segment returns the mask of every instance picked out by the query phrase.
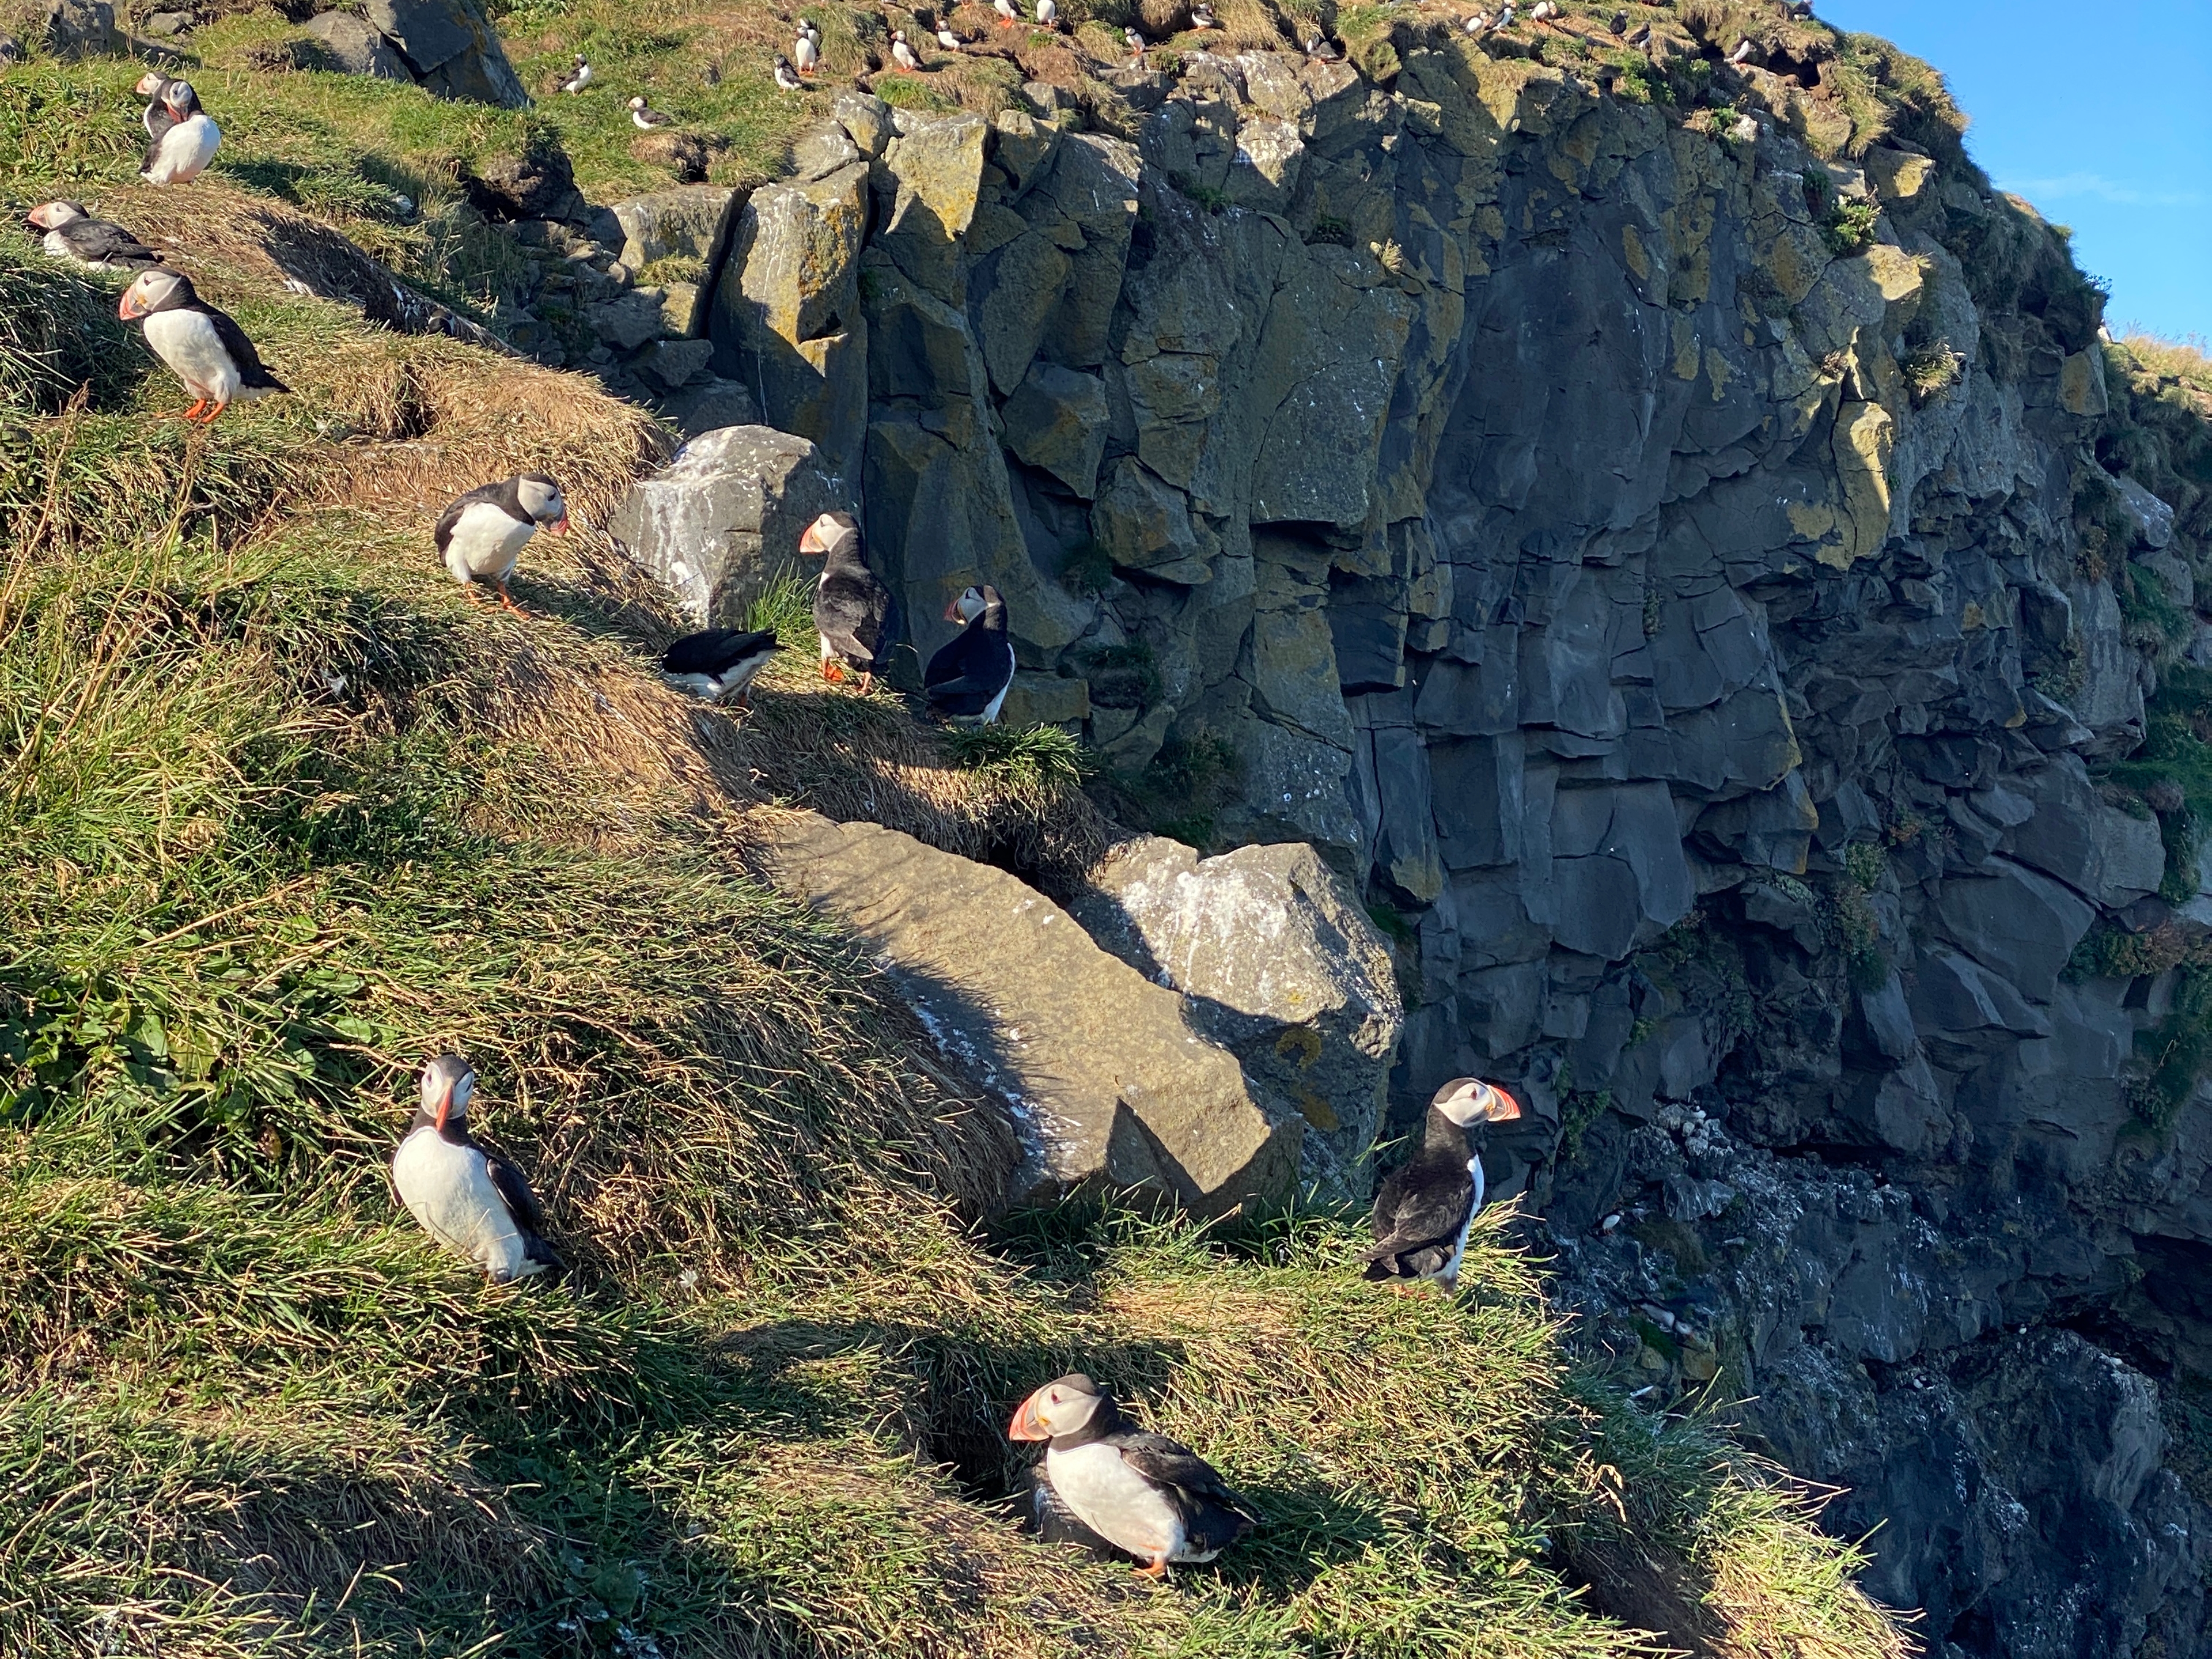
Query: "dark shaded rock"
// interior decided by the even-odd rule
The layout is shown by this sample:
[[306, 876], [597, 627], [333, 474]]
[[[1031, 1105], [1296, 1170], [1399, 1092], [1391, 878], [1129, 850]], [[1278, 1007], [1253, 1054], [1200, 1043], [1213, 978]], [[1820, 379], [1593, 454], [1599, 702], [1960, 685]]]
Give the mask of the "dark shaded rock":
[[590, 210], [576, 185], [568, 157], [556, 146], [541, 144], [523, 155], [495, 159], [463, 181], [472, 205], [494, 220], [553, 219], [581, 223]]
[[80, 58], [118, 51], [121, 40], [116, 31], [113, 9], [107, 0], [48, 0], [46, 14], [46, 35], [48, 49], [59, 58]]
[[305, 29], [327, 60], [327, 67], [337, 72], [401, 81], [413, 80], [406, 63], [392, 43], [364, 19], [351, 13], [333, 11], [320, 14], [308, 21]]
[[475, 0], [367, 0], [364, 14], [368, 23], [398, 49], [416, 81], [435, 96], [514, 108], [527, 107], [530, 100], [507, 58], [497, 33]]

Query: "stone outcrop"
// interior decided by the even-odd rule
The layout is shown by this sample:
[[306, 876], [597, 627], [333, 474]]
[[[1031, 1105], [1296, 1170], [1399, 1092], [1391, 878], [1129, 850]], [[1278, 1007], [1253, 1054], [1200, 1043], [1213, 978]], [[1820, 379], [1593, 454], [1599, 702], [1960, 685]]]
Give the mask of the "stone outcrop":
[[1184, 995], [1194, 1028], [1237, 1053], [1250, 1080], [1295, 1106], [1306, 1121], [1302, 1180], [1327, 1197], [1362, 1202], [1372, 1184], [1365, 1162], [1381, 1123], [1403, 1014], [1388, 945], [1343, 883], [1305, 844], [1249, 847], [1208, 860], [1175, 841], [1148, 836], [1117, 848], [1091, 876], [1092, 887], [1070, 900], [1072, 914], [1101, 945], [1157, 983]]
[[866, 945], [948, 1053], [1010, 1106], [1023, 1134], [1028, 1158], [1010, 1200], [1041, 1200], [1087, 1187], [1151, 1193], [1202, 1215], [1221, 1215], [1246, 1201], [1285, 1196], [1295, 1176], [1304, 1119], [1255, 1098], [1234, 1056], [1190, 1030], [1181, 998], [1100, 949], [1060, 908], [1014, 877], [866, 823], [839, 824], [802, 812], [768, 828], [764, 852], [772, 878], [850, 929]]
[[435, 96], [516, 108], [527, 107], [530, 100], [507, 59], [498, 35], [476, 0], [367, 0], [362, 14], [367, 22], [398, 55], [410, 78]]
[[851, 510], [850, 495], [842, 483], [824, 468], [814, 447], [803, 439], [757, 424], [713, 429], [687, 442], [662, 471], [635, 486], [608, 518], [607, 532], [630, 556], [675, 592], [686, 616], [703, 626], [743, 626], [747, 606], [778, 573], [794, 568], [799, 536], [823, 512]]
[[[2208, 1347], [2212, 1091], [2159, 1066], [2198, 997], [2182, 964], [2212, 961], [2212, 891], [2190, 898], [2186, 809], [2153, 786], [2160, 673], [2212, 662], [2212, 617], [2198, 615], [2212, 517], [2201, 477], [2128, 422], [2133, 390], [2062, 240], [1972, 168], [1938, 103], [1863, 130], [1808, 56], [1731, 70], [1684, 13], [1655, 21], [1650, 65], [1711, 88], [1700, 107], [1644, 101], [1599, 58], [1565, 67], [1397, 16], [1361, 71], [1275, 52], [1187, 53], [1177, 76], [1118, 70], [1098, 79], [1087, 131], [1041, 82], [1002, 114], [920, 115], [841, 94], [789, 179], [748, 202], [716, 283], [708, 331], [722, 372], [833, 458], [926, 653], [946, 599], [977, 580], [1005, 592], [1030, 706], [1060, 709], [1114, 769], [1165, 793], [1218, 757], [1232, 774], [1202, 810], [1221, 843], [1303, 842], [1405, 924], [1406, 1017], [1386, 1130], [1455, 1073], [1496, 1078], [1530, 1108], [1489, 1150], [1551, 1235], [1587, 1340], [1673, 1391], [1724, 1376], [1749, 1425], [1802, 1474], [1853, 1488], [1835, 1524], [1877, 1533], [1878, 1582], [1895, 1600], [1941, 1610], [1932, 1637], [1972, 1659], [2208, 1650], [2195, 1559], [2212, 1507], [2139, 1464], [2150, 1444], [2133, 1391]], [[2055, 1412], [2118, 1449], [2033, 1464], [2014, 1453], [2023, 1398], [1982, 1367], [1996, 1351], [2048, 1374]], [[2073, 1507], [2100, 1516], [2069, 1568], [2000, 1519]], [[2153, 1585], [2106, 1618], [2067, 1583]], [[1944, 1461], [1902, 1450], [1920, 1422], [1943, 1424]], [[2075, 1340], [2124, 1380], [2101, 1390]]]

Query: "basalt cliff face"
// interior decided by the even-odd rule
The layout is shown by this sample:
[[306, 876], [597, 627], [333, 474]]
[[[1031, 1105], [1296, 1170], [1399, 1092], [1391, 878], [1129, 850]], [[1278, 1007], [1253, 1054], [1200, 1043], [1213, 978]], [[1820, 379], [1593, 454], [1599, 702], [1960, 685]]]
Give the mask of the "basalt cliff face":
[[[1532, 1109], [1489, 1150], [1492, 1176], [1547, 1228], [1584, 1339], [1645, 1370], [1656, 1405], [1712, 1384], [1790, 1469], [1848, 1487], [1830, 1521], [1875, 1536], [1874, 1591], [1924, 1612], [1931, 1651], [2007, 1656], [2203, 1653], [2212, 1516], [2187, 1486], [2190, 1365], [2203, 1357], [2212, 1139], [2193, 1068], [2203, 933], [2187, 782], [2143, 757], [2188, 756], [2195, 572], [2212, 529], [2202, 419], [2100, 336], [2100, 301], [2054, 233], [1973, 169], [1932, 76], [1812, 24], [1767, 27], [1742, 65], [1668, 23], [1624, 68], [1601, 18], [1537, 45], [1405, 22], [1358, 44], [1353, 64], [1225, 52], [1124, 74], [1077, 119], [1049, 85], [998, 116], [894, 112], [855, 94], [799, 147], [795, 177], [729, 204], [728, 252], [706, 314], [718, 373], [747, 383], [767, 422], [814, 440], [915, 619], [977, 579], [1006, 592], [1024, 671], [1010, 714], [1078, 723], [1130, 793], [1216, 842], [1311, 841], [1399, 929], [1407, 1024], [1389, 1096], [1401, 1125], [1444, 1079], [1475, 1072], [1512, 1087]], [[741, 532], [722, 565], [680, 572], [704, 613], [732, 611], [767, 568]]]

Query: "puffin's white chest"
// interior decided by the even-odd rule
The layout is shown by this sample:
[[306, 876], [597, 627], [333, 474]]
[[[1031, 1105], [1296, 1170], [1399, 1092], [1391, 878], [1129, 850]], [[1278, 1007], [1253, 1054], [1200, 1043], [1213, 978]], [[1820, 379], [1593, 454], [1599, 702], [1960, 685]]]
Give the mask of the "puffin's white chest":
[[537, 528], [532, 521], [517, 520], [495, 503], [479, 501], [465, 508], [451, 531], [445, 554], [446, 565], [457, 580], [465, 582], [481, 578], [503, 578], [512, 570], [522, 548]]
[[1449, 1286], [1455, 1284], [1474, 1218], [1480, 1211], [1486, 1196], [1486, 1181], [1480, 1157], [1470, 1157], [1468, 1168], [1474, 1187], [1469, 1210], [1457, 1234], [1450, 1257], [1437, 1273], [1431, 1276]]
[[42, 245], [46, 253], [53, 258], [76, 261], [79, 258], [59, 230], [50, 230], [46, 233], [42, 240]]
[[152, 313], [144, 319], [143, 326], [148, 343], [194, 395], [225, 404], [238, 398], [241, 391], [239, 370], [222, 341], [211, 319], [204, 313], [188, 308]]
[[1010, 643], [1005, 647], [1006, 658], [1002, 671], [1006, 674], [1006, 683], [988, 703], [981, 716], [981, 724], [987, 725], [994, 723], [998, 719], [1001, 708], [1011, 686], [1016, 663], [1013, 649]]
[[540, 1271], [544, 1264], [527, 1259], [524, 1238], [491, 1181], [485, 1159], [479, 1150], [448, 1141], [427, 1125], [410, 1133], [394, 1155], [392, 1170], [395, 1186], [411, 1215], [434, 1239], [484, 1269], [495, 1281], [503, 1282]]
[[1064, 1450], [1050, 1449], [1046, 1457], [1047, 1475], [1061, 1499], [1091, 1530], [1115, 1545], [1147, 1560], [1163, 1554], [1170, 1559], [1187, 1559], [1185, 1528], [1180, 1517], [1164, 1493], [1126, 1462], [1118, 1449], [1101, 1443]]
[[163, 185], [188, 181], [204, 171], [211, 161], [221, 143], [218, 127], [203, 111], [170, 128], [159, 140], [153, 161], [143, 173], [149, 182]]

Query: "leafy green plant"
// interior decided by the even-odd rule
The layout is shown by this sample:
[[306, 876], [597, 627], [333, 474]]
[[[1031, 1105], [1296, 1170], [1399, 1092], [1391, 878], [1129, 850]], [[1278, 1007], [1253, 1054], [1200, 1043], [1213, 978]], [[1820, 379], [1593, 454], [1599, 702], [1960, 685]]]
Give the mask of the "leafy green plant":
[[818, 645], [812, 612], [816, 583], [796, 571], [778, 574], [748, 605], [744, 625], [750, 630], [772, 630], [782, 649], [813, 653]]
[[947, 746], [957, 763], [973, 770], [994, 774], [1018, 789], [1048, 793], [1076, 787], [1096, 769], [1095, 759], [1077, 738], [1059, 726], [1036, 725], [1018, 727], [996, 724], [975, 727], [951, 729]]
[[1838, 257], [1849, 257], [1862, 252], [1873, 243], [1880, 212], [1879, 205], [1870, 199], [1838, 198], [1823, 228], [1830, 250]]

